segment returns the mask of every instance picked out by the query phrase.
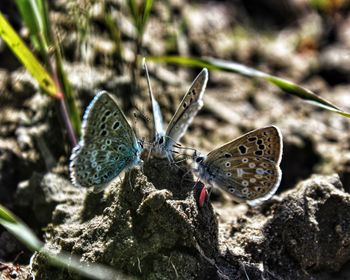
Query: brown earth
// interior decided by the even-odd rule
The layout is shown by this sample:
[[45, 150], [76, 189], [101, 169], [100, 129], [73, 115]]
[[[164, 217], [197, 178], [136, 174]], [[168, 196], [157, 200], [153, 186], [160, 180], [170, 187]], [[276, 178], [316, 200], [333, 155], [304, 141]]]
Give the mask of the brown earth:
[[[144, 170], [131, 170], [122, 182], [117, 182], [99, 194], [73, 187], [68, 180], [68, 160], [71, 148], [63, 130], [56, 102], [38, 91], [36, 84], [0, 40], [0, 203], [10, 209], [46, 240], [46, 248], [61, 249], [81, 255], [83, 260], [104, 263], [142, 279], [276, 279], [349, 279], [349, 197], [350, 183], [349, 120], [331, 112], [315, 107], [285, 93], [266, 83], [227, 73], [211, 70], [205, 97], [205, 105], [182, 140], [183, 144], [206, 152], [250, 130], [271, 124], [281, 128], [284, 141], [282, 167], [283, 177], [277, 196], [256, 209], [236, 204], [215, 189], [204, 207], [198, 207], [196, 189], [193, 182], [187, 180], [180, 186], [184, 171], [170, 168], [167, 163], [155, 160], [145, 163]], [[318, 11], [302, 1], [284, 1], [285, 5], [263, 0], [258, 6], [253, 1], [188, 3], [180, 0], [166, 4], [156, 1], [144, 39], [143, 55], [157, 55], [176, 54], [196, 56], [211, 56], [239, 62], [296, 82], [316, 92], [350, 112], [349, 26], [350, 18], [348, 5]], [[130, 94], [135, 87], [130, 74], [133, 52], [134, 31], [125, 6], [118, 1], [106, 1], [107, 5], [118, 11], [113, 16], [120, 24], [125, 53], [122, 64], [115, 59], [115, 48], [103, 20], [106, 11], [100, 1], [91, 6], [90, 29], [85, 42], [89, 56], [83, 56], [75, 21], [84, 13], [62, 1], [51, 3], [51, 15], [62, 40], [62, 47], [66, 60], [64, 65], [83, 111], [99, 88], [113, 92], [132, 123], [135, 109], [150, 118], [150, 108], [145, 79], [142, 73], [138, 81], [140, 89], [136, 94]], [[200, 70], [161, 64], [149, 63], [153, 88], [167, 123], [192, 80]], [[21, 251], [25, 251], [16, 262], [27, 266], [31, 254], [6, 231], [0, 228], [0, 260], [11, 263]], [[48, 266], [39, 255], [33, 266], [38, 279], [49, 279], [54, 274], [59, 279], [75, 279], [73, 275]], [[21, 21], [11, 1], [2, 1], [0, 8], [20, 31]], [[140, 136], [150, 140], [151, 121], [137, 119], [135, 129]], [[23, 279], [30, 277], [23, 271]], [[5, 279], [6, 269], [0, 275]]]

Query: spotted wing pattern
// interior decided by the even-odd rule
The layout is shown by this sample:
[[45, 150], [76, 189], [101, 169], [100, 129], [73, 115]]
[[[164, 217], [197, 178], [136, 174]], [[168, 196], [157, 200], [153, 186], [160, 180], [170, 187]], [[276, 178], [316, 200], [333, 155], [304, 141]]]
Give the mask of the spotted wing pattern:
[[207, 172], [207, 176], [212, 184], [219, 187], [228, 192], [238, 201], [249, 201], [253, 205], [269, 198], [274, 194], [278, 187], [281, 179], [281, 171], [279, 167], [282, 153], [282, 137], [277, 127], [273, 126], [270, 126], [252, 131], [210, 152], [201, 164], [201, 168]]
[[186, 131], [188, 127], [191, 123], [194, 117], [203, 106], [203, 97], [206, 86], [208, 79], [208, 71], [205, 67], [198, 75], [194, 81], [178, 107], [167, 128], [166, 133], [166, 140], [170, 143], [179, 141]]
[[141, 162], [140, 158], [141, 148], [133, 131], [126, 119], [124, 115], [111, 95], [102, 90], [93, 100], [88, 107], [84, 115], [82, 130], [82, 138], [79, 143], [72, 151], [70, 167], [70, 172], [72, 181], [76, 186], [101, 188], [116, 177], [126, 168], [137, 164]]

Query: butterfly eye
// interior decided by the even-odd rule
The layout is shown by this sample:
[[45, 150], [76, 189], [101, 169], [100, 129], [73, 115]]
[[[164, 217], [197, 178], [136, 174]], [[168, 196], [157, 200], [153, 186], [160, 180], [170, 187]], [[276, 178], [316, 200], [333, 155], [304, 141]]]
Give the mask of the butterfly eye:
[[199, 163], [203, 161], [204, 159], [205, 158], [201, 156], [196, 158], [196, 163]]
[[160, 145], [164, 143], [164, 137], [161, 137], [158, 142], [159, 145], [160, 143]]

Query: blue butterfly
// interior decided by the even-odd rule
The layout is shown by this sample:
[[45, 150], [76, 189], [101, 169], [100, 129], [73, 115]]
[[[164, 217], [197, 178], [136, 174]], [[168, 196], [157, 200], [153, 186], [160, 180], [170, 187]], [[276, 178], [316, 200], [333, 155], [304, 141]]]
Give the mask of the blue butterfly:
[[208, 79], [208, 71], [205, 67], [195, 79], [179, 105], [166, 130], [164, 132], [162, 114], [158, 103], [155, 99], [151, 88], [146, 64], [144, 64], [146, 71], [153, 114], [153, 119], [154, 139], [151, 150], [151, 153], [157, 157], [166, 158], [171, 162], [173, 161], [172, 150], [173, 152], [173, 146], [182, 138], [193, 119], [203, 105], [203, 97]]
[[103, 188], [124, 170], [143, 163], [140, 157], [144, 145], [137, 139], [135, 134], [113, 97], [105, 91], [102, 91], [97, 94], [86, 110], [83, 119], [81, 140], [73, 150], [70, 159], [70, 173], [73, 184], [77, 186], [88, 187], [96, 187], [98, 190]]
[[196, 151], [193, 156], [193, 170], [196, 175], [209, 186], [217, 187], [229, 193], [233, 199], [240, 202], [245, 201], [249, 204], [254, 206], [270, 198], [276, 191], [280, 183], [282, 174], [279, 165], [281, 161], [283, 144], [280, 130], [274, 126], [269, 126], [251, 131], [240, 137], [213, 150], [205, 156]]

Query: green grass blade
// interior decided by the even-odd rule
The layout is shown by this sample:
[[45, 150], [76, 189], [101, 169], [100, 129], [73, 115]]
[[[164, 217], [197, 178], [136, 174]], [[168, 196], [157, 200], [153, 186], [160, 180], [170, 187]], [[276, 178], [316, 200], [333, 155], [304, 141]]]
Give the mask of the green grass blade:
[[[73, 92], [63, 68], [63, 64], [59, 47], [57, 43], [54, 39], [51, 30], [51, 24], [49, 18], [49, 12], [46, 0], [16, 0], [16, 3], [21, 13], [23, 19], [29, 29], [32, 38], [34, 38], [38, 45], [38, 48], [42, 55], [52, 74], [52, 77], [57, 88], [57, 92], [64, 93], [65, 101], [61, 100], [60, 107], [61, 112], [64, 124], [65, 124], [69, 138], [73, 146], [76, 144], [76, 139], [75, 134], [80, 134], [80, 114], [73, 97]], [[49, 53], [49, 46], [53, 46], [55, 44], [54, 53], [56, 60], [56, 64], [54, 64], [51, 58], [53, 52]], [[67, 105], [68, 105], [69, 114], [67, 111]], [[68, 101], [64, 105], [63, 102]]]
[[42, 55], [46, 57], [49, 49], [47, 27], [47, 18], [45, 18], [45, 9], [47, 8], [43, 0], [16, 0], [16, 4], [20, 12], [22, 18], [25, 24], [28, 28], [30, 32], [30, 36], [33, 44], [36, 49], [41, 51]]
[[57, 98], [62, 98], [62, 94], [58, 90], [51, 76], [40, 63], [11, 26], [5, 18], [3, 14], [0, 11], [0, 35], [9, 47], [26, 68], [31, 75], [36, 79], [42, 89], [50, 95]]
[[5, 208], [0, 205], [0, 221], [4, 221], [10, 223], [16, 223], [16, 220], [10, 211], [9, 211]]
[[135, 27], [136, 27], [138, 33], [140, 33], [139, 26], [139, 19], [140, 17], [137, 5], [136, 0], [127, 0], [127, 4], [131, 15], [133, 19]]
[[37, 21], [35, 16], [34, 15], [34, 11], [32, 10], [32, 6], [30, 1], [26, 0], [15, 0], [18, 9], [25, 24], [28, 28], [30, 32], [31, 36], [31, 39], [33, 44], [36, 49], [39, 49], [39, 39], [37, 35], [39, 33]]
[[134, 22], [134, 24], [137, 30], [138, 34], [138, 36], [142, 36], [144, 32], [145, 27], [149, 18], [153, 5], [153, 0], [145, 0], [141, 3], [137, 3], [137, 1], [135, 0], [128, 0], [127, 2], [129, 10]]
[[195, 58], [178, 56], [151, 56], [146, 58], [148, 60], [160, 63], [169, 63], [176, 64], [193, 67], [205, 67], [211, 70], [224, 70], [219, 67], [209, 63], [203, 59], [199, 58]]
[[350, 114], [343, 111], [333, 104], [322, 98], [321, 98], [308, 89], [302, 87], [287, 80], [274, 76], [267, 76], [269, 77], [265, 77], [265, 80], [269, 81], [277, 86], [286, 92], [299, 97], [313, 104], [334, 112], [336, 112], [345, 116], [350, 117]]
[[106, 279], [121, 279], [125, 280], [130, 279], [135, 279], [104, 265], [93, 263], [80, 262], [80, 260], [78, 257], [65, 252], [61, 252], [57, 254], [53, 254], [45, 248], [44, 248], [39, 252], [45, 256], [47, 261], [52, 265], [59, 267], [65, 268], [82, 276], [88, 277], [88, 278], [105, 280]]
[[33, 9], [36, 13], [38, 15], [39, 27], [40, 34], [44, 48], [45, 48], [45, 52], [48, 53], [51, 40], [50, 27], [49, 13], [48, 8], [48, 4], [46, 0], [31, 0], [33, 8]]
[[81, 125], [80, 112], [76, 104], [72, 87], [68, 79], [65, 70], [64, 72], [63, 61], [60, 46], [58, 45], [56, 40], [55, 48], [56, 48], [55, 54], [56, 62], [56, 67], [57, 73], [61, 82], [62, 91], [64, 92], [65, 96], [65, 101], [66, 101], [69, 113], [69, 117], [70, 121], [72, 124], [75, 134], [76, 135], [80, 135], [81, 129]]
[[118, 23], [112, 17], [111, 12], [108, 12], [104, 18], [105, 22], [106, 25], [108, 29], [112, 39], [114, 41], [116, 48], [115, 53], [119, 64], [121, 64], [121, 63], [123, 56], [123, 48], [122, 44], [121, 33]]
[[164, 63], [170, 63], [184, 65], [186, 66], [205, 67], [211, 70], [218, 70], [235, 73], [253, 78], [263, 79], [275, 85], [285, 92], [298, 97], [312, 104], [317, 106], [339, 114], [348, 118], [350, 118], [350, 113], [344, 111], [330, 102], [320, 97], [310, 90], [300, 86], [292, 82], [263, 72], [238, 63], [212, 58], [196, 58], [176, 56], [156, 56], [147, 58], [152, 61]]
[[18, 220], [11, 212], [1, 205], [0, 206], [0, 224], [2, 225], [11, 233], [18, 239], [26, 245], [29, 249], [35, 251], [35, 250], [39, 250], [41, 249], [43, 245], [41, 241], [37, 238], [27, 226], [20, 222]]
[[144, 29], [148, 21], [152, 8], [153, 4], [153, 0], [145, 0], [143, 12], [142, 19], [142, 24], [141, 29], [142, 27], [142, 34], [144, 31]]
[[40, 254], [44, 255], [47, 261], [52, 265], [68, 269], [77, 273], [80, 275], [94, 279], [133, 279], [104, 265], [92, 263], [80, 262], [79, 256], [72, 255], [66, 252], [62, 252], [55, 254], [44, 247], [44, 243], [37, 238], [30, 228], [23, 223], [8, 210], [0, 204], [0, 224], [4, 227], [19, 240], [27, 246], [31, 250], [40, 252]]

